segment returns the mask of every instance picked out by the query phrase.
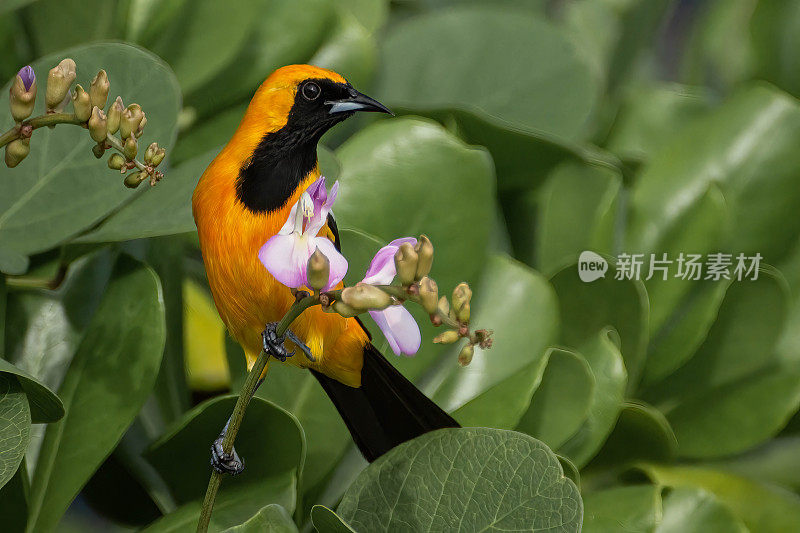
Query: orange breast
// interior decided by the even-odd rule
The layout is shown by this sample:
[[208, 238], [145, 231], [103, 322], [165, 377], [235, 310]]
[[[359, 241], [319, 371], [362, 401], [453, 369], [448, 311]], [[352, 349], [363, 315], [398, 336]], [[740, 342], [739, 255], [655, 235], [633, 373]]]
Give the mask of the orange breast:
[[[275, 280], [259, 261], [257, 254], [262, 245], [281, 228], [302, 191], [320, 175], [316, 170], [310, 174], [282, 209], [271, 213], [253, 214], [236, 198], [234, 183], [242, 162], [233, 141], [217, 157], [202, 176], [193, 196], [193, 210], [209, 283], [216, 306], [231, 335], [243, 346], [250, 368], [261, 349], [261, 333], [266, 323], [280, 320], [294, 301], [290, 290]], [[304, 312], [290, 327], [311, 349], [318, 362], [312, 363], [299, 351], [285, 362], [297, 366], [314, 368], [348, 385], [359, 386], [363, 355], [363, 347], [368, 340], [366, 334], [356, 320], [322, 312], [318, 306]], [[294, 346], [287, 342], [287, 349], [294, 350]]]

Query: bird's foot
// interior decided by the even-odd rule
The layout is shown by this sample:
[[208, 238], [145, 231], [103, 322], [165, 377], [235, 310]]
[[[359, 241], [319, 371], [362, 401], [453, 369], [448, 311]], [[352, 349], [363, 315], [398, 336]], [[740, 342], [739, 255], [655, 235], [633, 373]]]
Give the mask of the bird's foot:
[[277, 326], [277, 322], [272, 322], [267, 324], [262, 334], [263, 346], [264, 351], [268, 354], [283, 362], [289, 357], [293, 356], [295, 352], [290, 352], [286, 350], [284, 343], [287, 338], [300, 348], [309, 360], [316, 361], [309, 347], [296, 335], [291, 330], [287, 330], [285, 334], [279, 337], [276, 332]]
[[235, 476], [241, 473], [244, 469], [244, 461], [238, 455], [234, 447], [230, 453], [225, 453], [223, 447], [224, 432], [212, 443], [211, 450], [211, 465], [216, 471], [222, 474], [227, 474]]

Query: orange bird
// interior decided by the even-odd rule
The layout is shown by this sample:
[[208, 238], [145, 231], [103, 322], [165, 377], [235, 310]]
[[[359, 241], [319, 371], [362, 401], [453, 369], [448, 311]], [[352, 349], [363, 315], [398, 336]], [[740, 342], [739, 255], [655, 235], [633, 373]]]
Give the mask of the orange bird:
[[[281, 361], [296, 344], [281, 338], [269, 345], [270, 332], [296, 299], [288, 289], [269, 274], [258, 258], [259, 248], [281, 229], [302, 192], [319, 177], [317, 142], [328, 129], [359, 111], [391, 113], [384, 105], [357, 91], [339, 73], [308, 65], [292, 65], [278, 69], [267, 78], [254, 95], [235, 134], [202, 175], [193, 195], [193, 211], [210, 288], [218, 311], [230, 334], [242, 345], [250, 370], [264, 345]], [[334, 403], [363, 455], [372, 461], [396, 445], [431, 430], [459, 425], [410, 383], [371, 345], [368, 333], [356, 318], [348, 318], [313, 307], [305, 311], [290, 327], [300, 346], [304, 343], [313, 357], [294, 356], [284, 360], [287, 364], [310, 369]], [[237, 474], [244, 466], [236, 454], [224, 454], [217, 439], [212, 449], [212, 462], [219, 471]], [[318, 235], [328, 237], [340, 248], [336, 223], [330, 215]]]

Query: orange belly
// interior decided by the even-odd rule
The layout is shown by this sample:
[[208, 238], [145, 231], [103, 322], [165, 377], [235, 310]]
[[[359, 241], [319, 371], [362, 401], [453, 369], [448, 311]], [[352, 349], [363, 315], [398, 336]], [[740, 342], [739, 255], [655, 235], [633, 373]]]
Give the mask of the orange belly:
[[[229, 332], [244, 348], [249, 369], [253, 365], [262, 347], [261, 333], [266, 323], [280, 321], [295, 300], [289, 289], [275, 280], [259, 261], [257, 254], [262, 245], [282, 227], [292, 206], [304, 189], [319, 176], [314, 172], [304, 181], [283, 209], [275, 212], [256, 215], [249, 211], [236, 199], [232, 178], [221, 174], [231, 169], [225, 169], [224, 158], [218, 157], [201, 178], [193, 198], [193, 208], [201, 249], [212, 294], [219, 313]], [[286, 343], [287, 349], [297, 351], [286, 363], [305, 368], [313, 368], [345, 384], [356, 387], [360, 385], [364, 346], [368, 341], [367, 335], [355, 319], [347, 319], [332, 313], [324, 313], [318, 306], [305, 311], [290, 327], [310, 348], [316, 360], [312, 362], [290, 342]]]

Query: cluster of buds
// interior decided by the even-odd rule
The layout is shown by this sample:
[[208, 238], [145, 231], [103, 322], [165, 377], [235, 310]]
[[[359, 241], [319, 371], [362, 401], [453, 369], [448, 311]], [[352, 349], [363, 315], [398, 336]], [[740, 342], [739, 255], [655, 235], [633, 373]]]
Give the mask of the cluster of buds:
[[[434, 343], [453, 344], [463, 339], [467, 340], [458, 355], [458, 363], [465, 367], [472, 361], [475, 345], [485, 350], [492, 346], [492, 331], [483, 329], [470, 331], [470, 323], [472, 291], [467, 283], [462, 282], [454, 289], [450, 301], [445, 295], [440, 298], [436, 281], [429, 276], [432, 267], [434, 248], [427, 236], [421, 235], [413, 245], [409, 242], [401, 243], [394, 254], [395, 278], [401, 285], [375, 285], [363, 281], [339, 291], [323, 293], [320, 298], [324, 310], [335, 312], [346, 317], [356, 316], [366, 311], [381, 311], [393, 305], [402, 305], [407, 301], [412, 301], [420, 305], [429, 316], [433, 325], [449, 328], [434, 339]], [[317, 250], [310, 258], [306, 266], [309, 285], [318, 292], [327, 281], [330, 266], [326, 257]]]
[[[46, 115], [29, 119], [34, 107], [36, 95], [36, 77], [32, 68], [27, 66], [20, 70], [13, 83], [10, 92], [10, 107], [16, 126], [1, 136], [4, 141], [7, 137], [5, 160], [8, 167], [16, 167], [30, 152], [30, 138], [34, 129], [45, 125], [52, 127], [60, 123], [79, 124], [86, 128], [95, 144], [92, 150], [96, 158], [100, 158], [112, 147], [118, 152], [109, 156], [108, 167], [124, 174], [129, 170], [137, 169], [125, 178], [124, 183], [127, 187], [134, 188], [147, 179], [154, 186], [164, 175], [156, 169], [167, 153], [154, 142], [146, 150], [143, 163], [137, 160], [138, 140], [143, 134], [147, 119], [140, 105], [133, 103], [125, 108], [120, 96], [105, 111], [110, 89], [110, 83], [105, 70], [100, 70], [89, 85], [88, 91], [78, 84], [71, 90], [72, 85], [76, 78], [76, 63], [68, 57], [49, 71], [45, 99]], [[63, 112], [71, 101], [74, 113]]]

